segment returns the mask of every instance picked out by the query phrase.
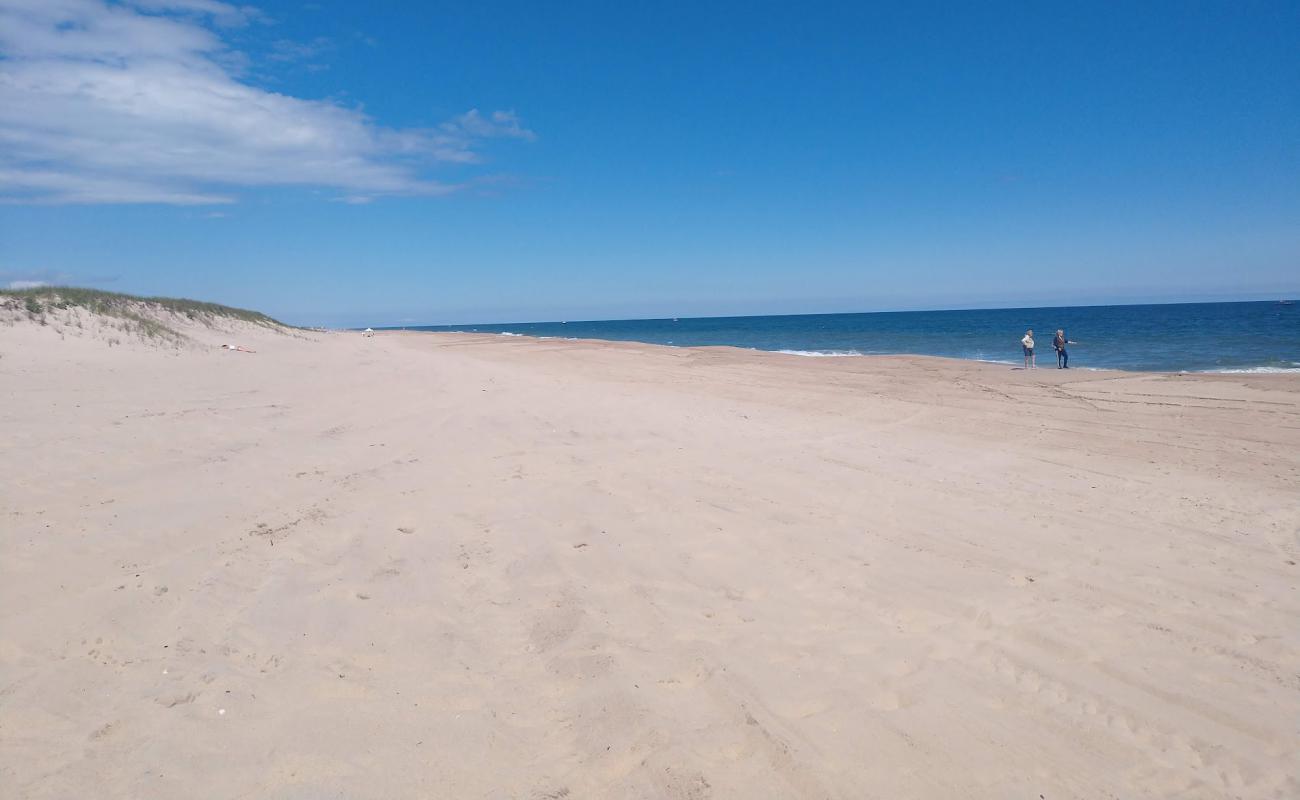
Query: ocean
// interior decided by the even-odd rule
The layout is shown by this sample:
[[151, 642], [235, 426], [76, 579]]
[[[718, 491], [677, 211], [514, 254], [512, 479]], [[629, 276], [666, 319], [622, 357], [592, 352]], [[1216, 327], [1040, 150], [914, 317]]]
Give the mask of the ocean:
[[797, 315], [557, 322], [406, 327], [410, 330], [475, 332], [575, 339], [580, 338], [641, 342], [684, 347], [722, 345], [816, 357], [848, 357], [879, 354], [919, 354], [1022, 365], [1020, 339], [1029, 328], [1034, 330], [1039, 368], [1055, 368], [1056, 358], [1050, 342], [1059, 327], [1076, 343], [1068, 347], [1071, 368], [1175, 372], [1300, 372], [1300, 303], [1250, 302]]

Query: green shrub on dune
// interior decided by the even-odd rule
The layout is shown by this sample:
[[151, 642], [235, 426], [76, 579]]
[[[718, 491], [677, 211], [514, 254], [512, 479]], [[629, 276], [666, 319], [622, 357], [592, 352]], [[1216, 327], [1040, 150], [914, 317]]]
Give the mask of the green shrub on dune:
[[262, 313], [203, 301], [162, 297], [145, 297], [78, 287], [44, 286], [18, 289], [0, 289], [0, 307], [21, 308], [34, 317], [41, 317], [53, 310], [82, 309], [89, 314], [120, 319], [142, 337], [180, 340], [186, 337], [166, 324], [168, 315], [180, 315], [191, 321], [209, 323], [221, 319], [235, 320], [271, 328], [286, 328], [290, 327]]

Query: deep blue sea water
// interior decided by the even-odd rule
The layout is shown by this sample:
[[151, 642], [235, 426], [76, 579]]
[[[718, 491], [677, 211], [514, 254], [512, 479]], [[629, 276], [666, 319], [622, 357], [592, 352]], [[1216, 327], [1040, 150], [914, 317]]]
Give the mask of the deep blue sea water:
[[1300, 303], [1260, 302], [1101, 306], [1050, 308], [629, 320], [407, 327], [411, 330], [454, 331], [630, 341], [679, 346], [724, 345], [807, 355], [846, 356], [877, 354], [918, 354], [1022, 364], [1020, 339], [1028, 328], [1034, 329], [1039, 368], [1056, 366], [1051, 340], [1059, 327], [1076, 343], [1069, 347], [1070, 367], [1152, 371], [1300, 371]]

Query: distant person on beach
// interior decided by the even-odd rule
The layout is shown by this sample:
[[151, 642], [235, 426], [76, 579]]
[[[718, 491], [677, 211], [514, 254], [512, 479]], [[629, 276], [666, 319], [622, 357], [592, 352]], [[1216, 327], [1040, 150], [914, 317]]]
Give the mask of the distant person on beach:
[[1034, 349], [1033, 329], [1029, 329], [1021, 341], [1023, 349], [1025, 369], [1036, 369]]
[[1066, 345], [1073, 343], [1065, 336], [1063, 329], [1058, 329], [1053, 340], [1053, 346], [1056, 352], [1058, 360], [1058, 368], [1068, 368], [1068, 353]]

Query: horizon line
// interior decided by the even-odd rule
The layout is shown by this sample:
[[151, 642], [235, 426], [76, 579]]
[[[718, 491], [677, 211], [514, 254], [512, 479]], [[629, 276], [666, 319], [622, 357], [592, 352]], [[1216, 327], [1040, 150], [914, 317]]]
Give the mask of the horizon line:
[[581, 319], [558, 319], [525, 321], [454, 323], [432, 323], [345, 327], [340, 330], [362, 330], [369, 327], [375, 330], [399, 330], [417, 328], [441, 328], [467, 326], [497, 327], [511, 325], [582, 324], [596, 323], [736, 319], [747, 319], [767, 317], [804, 317], [858, 315], [925, 313], [956, 313], [974, 311], [1027, 311], [1126, 307], [1270, 303], [1287, 304], [1300, 301], [1300, 296], [1294, 297], [1286, 296], [1268, 299], [1142, 302], [1138, 303], [1092, 303], [1079, 305], [997, 306], [954, 308], [927, 308], [866, 311], [816, 312], [764, 314], [735, 314], [669, 317], [663, 316]]

